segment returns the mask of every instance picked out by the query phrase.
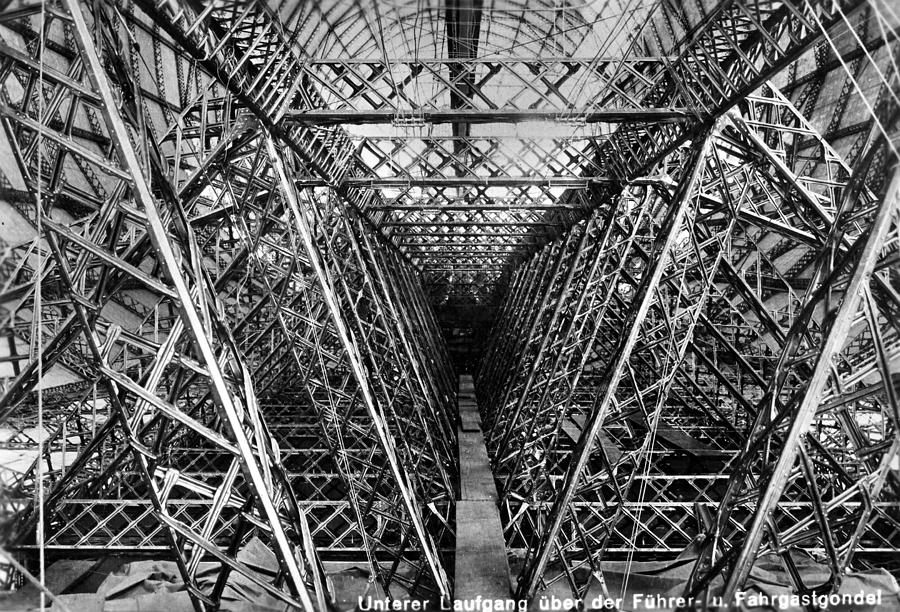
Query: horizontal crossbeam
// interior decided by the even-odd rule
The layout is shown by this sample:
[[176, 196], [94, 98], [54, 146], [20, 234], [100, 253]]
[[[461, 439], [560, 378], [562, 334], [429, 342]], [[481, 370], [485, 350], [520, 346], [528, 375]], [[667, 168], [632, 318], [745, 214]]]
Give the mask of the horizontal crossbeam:
[[310, 126], [355, 125], [364, 124], [391, 124], [411, 127], [427, 124], [464, 123], [478, 124], [501, 123], [516, 123], [542, 121], [554, 121], [567, 125], [592, 123], [650, 122], [654, 123], [682, 121], [694, 116], [685, 108], [666, 108], [626, 109], [614, 108], [602, 109], [586, 108], [566, 110], [519, 109], [433, 109], [402, 111], [387, 108], [368, 110], [323, 110], [309, 109], [288, 111], [283, 120], [288, 123]]

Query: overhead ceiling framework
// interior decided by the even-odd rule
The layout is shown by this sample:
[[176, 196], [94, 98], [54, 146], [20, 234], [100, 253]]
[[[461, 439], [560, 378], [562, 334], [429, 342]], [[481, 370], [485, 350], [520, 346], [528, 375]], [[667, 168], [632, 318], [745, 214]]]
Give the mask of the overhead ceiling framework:
[[882, 569], [900, 578], [900, 10], [889, 0], [718, 1], [382, 0], [230, 3], [174, 0], [0, 1], [0, 579], [12, 592], [54, 560], [110, 557], [165, 559], [194, 610], [228, 609], [241, 596], [255, 605], [326, 611], [361, 596], [447, 600], [471, 591], [470, 542], [493, 544], [514, 577], [505, 596], [529, 602], [550, 595], [588, 600], [633, 592], [665, 574], [672, 580], [656, 590], [694, 598], [697, 607], [732, 601], [767, 571], [786, 593], [838, 595]]

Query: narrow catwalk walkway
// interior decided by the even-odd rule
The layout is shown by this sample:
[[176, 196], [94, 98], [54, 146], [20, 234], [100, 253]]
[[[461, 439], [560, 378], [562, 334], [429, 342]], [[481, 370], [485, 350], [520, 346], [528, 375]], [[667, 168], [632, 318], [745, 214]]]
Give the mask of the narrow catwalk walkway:
[[484, 599], [508, 598], [510, 594], [509, 571], [499, 513], [497, 507], [497, 494], [486, 449], [471, 375], [461, 375], [459, 385], [458, 406], [460, 417], [459, 446], [460, 468], [460, 495], [456, 510], [457, 536], [455, 570], [455, 596], [457, 600], [473, 600], [480, 595]]

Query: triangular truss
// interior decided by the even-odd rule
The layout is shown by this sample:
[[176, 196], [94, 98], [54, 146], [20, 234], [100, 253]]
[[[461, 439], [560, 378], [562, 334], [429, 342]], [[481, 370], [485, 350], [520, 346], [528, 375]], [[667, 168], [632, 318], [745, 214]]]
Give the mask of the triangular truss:
[[[900, 41], [897, 10], [884, 0], [647, 3], [611, 17], [601, 3], [535, 1], [523, 11], [452, 0], [442, 3], [238, 2], [16, 1], [0, 10], [0, 211], [10, 221], [0, 225], [0, 449], [14, 460], [0, 467], [0, 545], [27, 559], [39, 546], [57, 553], [152, 552], [175, 559], [197, 611], [221, 607], [241, 581], [290, 608], [327, 610], [333, 603], [328, 561], [351, 558], [369, 571], [372, 596], [450, 600], [455, 592], [456, 499], [462, 490], [457, 409], [457, 370], [473, 372], [516, 598], [565, 593], [584, 600], [626, 592], [635, 560], [680, 559], [686, 595], [705, 605], [732, 598], [749, 583], [755, 563], [774, 562], [797, 593], [838, 593], [847, 574], [892, 559], [900, 548], [900, 394], [900, 180], [897, 173]], [[815, 585], [802, 577], [808, 555], [830, 575]], [[269, 571], [248, 560], [247, 546], [275, 559]]]

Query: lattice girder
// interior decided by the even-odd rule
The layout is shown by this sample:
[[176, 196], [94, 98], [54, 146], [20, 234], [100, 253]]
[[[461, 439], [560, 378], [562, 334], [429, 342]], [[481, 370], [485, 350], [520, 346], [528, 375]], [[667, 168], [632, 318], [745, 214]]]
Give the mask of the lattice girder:
[[[47, 106], [43, 80], [35, 80], [37, 103], [28, 93], [15, 102], [18, 108], [7, 113], [20, 170], [35, 198], [35, 222], [42, 228], [71, 308], [70, 327], [84, 336], [91, 373], [106, 392], [110, 415], [72, 463], [53, 484], [47, 499], [48, 529], [55, 528], [55, 505], [62, 497], [103, 496], [105, 492], [151, 500], [155, 519], [165, 526], [179, 569], [197, 608], [216, 604], [232, 570], [246, 576], [273, 597], [308, 610], [323, 604], [324, 582], [316, 554], [300, 532], [304, 520], [261, 419], [250, 375], [220, 315], [212, 285], [202, 266], [201, 255], [158, 151], [149, 147], [138, 150], [132, 142], [151, 143], [142, 111], [136, 113], [127, 73], [117, 72], [115, 90], [93, 42], [95, 30], [113, 67], [123, 63], [113, 36], [102, 35], [106, 15], [92, 14], [90, 27], [76, 2], [52, 13], [52, 27], [64, 32], [74, 44], [74, 54], [58, 54], [71, 64], [69, 71], [75, 80], [59, 80]], [[210, 483], [181, 474], [160, 443], [179, 436], [227, 452], [230, 461], [222, 481]], [[129, 329], [131, 322], [113, 323], [99, 315], [125, 278], [155, 296], [152, 330], [139, 323], [137, 334]], [[99, 205], [86, 214], [56, 201], [52, 195], [64, 165], [78, 168], [98, 197]], [[235, 556], [239, 542], [252, 529], [267, 540], [280, 564], [279, 576], [260, 577]], [[94, 123], [112, 146], [75, 142], [51, 126], [56, 110], [68, 112], [69, 122], [94, 113], [103, 120]], [[194, 521], [169, 510], [169, 504], [184, 495], [209, 499], [211, 505]], [[40, 357], [36, 368], [31, 364], [3, 400], [5, 405], [21, 400], [21, 390], [32, 384], [32, 371], [46, 369]], [[237, 513], [239, 522], [231, 543], [223, 550], [208, 539]], [[219, 567], [211, 581], [196, 574], [202, 560], [213, 559]], [[35, 513], [26, 508], [16, 539], [28, 538]], [[56, 144], [48, 156], [56, 165], [31, 163], [40, 159], [45, 140]], [[103, 446], [131, 448], [105, 460]], [[31, 71], [36, 67], [19, 57], [11, 59]], [[63, 339], [49, 348], [64, 352], [68, 343]], [[158, 267], [162, 273], [155, 278], [143, 270]], [[129, 464], [137, 475], [135, 481], [128, 478]]]

